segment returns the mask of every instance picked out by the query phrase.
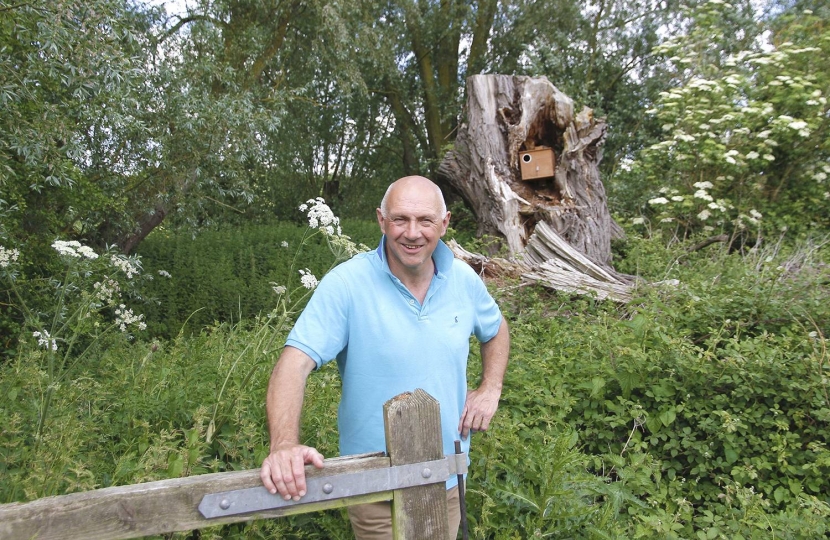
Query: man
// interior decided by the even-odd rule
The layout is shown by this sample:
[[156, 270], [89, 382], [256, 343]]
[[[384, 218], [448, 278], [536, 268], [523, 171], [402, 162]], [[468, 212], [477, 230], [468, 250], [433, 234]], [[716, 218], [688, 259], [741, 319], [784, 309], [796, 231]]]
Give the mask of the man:
[[[266, 402], [272, 451], [262, 464], [261, 477], [265, 488], [288, 499], [299, 500], [305, 493], [304, 464], [323, 467], [323, 457], [316, 449], [299, 444], [299, 426], [305, 383], [310, 372], [336, 356], [342, 381], [342, 395], [338, 417], [341, 455], [385, 451], [382, 403], [400, 393], [421, 387], [440, 402], [444, 454], [454, 453], [454, 441], [461, 437], [465, 452], [469, 447], [469, 432], [486, 430], [497, 408], [509, 354], [509, 336], [506, 322], [481, 280], [467, 264], [457, 260], [440, 239], [446, 232], [450, 217], [438, 186], [422, 176], [402, 177], [390, 186], [376, 214], [383, 236], [377, 251], [360, 254], [325, 275], [288, 337], [286, 345], [271, 376]], [[391, 539], [390, 502], [351, 506], [348, 511], [357, 539]], [[466, 367], [472, 333], [481, 341], [483, 373], [479, 388], [467, 392]], [[451, 533], [459, 528], [457, 480], [447, 481]]]

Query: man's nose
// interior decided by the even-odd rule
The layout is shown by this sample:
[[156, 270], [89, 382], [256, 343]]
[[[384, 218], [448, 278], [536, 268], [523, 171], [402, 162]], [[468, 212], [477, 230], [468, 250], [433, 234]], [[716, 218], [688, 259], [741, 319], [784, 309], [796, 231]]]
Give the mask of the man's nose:
[[407, 223], [405, 233], [408, 238], [416, 238], [420, 236], [420, 229], [417, 221], [412, 220]]

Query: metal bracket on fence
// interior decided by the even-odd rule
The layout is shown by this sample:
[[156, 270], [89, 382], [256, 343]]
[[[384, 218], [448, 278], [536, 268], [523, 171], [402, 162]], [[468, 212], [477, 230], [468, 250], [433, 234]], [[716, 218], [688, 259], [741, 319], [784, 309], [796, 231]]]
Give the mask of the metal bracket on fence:
[[443, 482], [457, 474], [467, 473], [467, 454], [448, 454], [443, 459], [337, 475], [306, 478], [307, 493], [300, 501], [285, 500], [278, 494], [272, 495], [262, 486], [205, 495], [198, 507], [201, 514], [207, 519], [275, 509], [316, 502]]

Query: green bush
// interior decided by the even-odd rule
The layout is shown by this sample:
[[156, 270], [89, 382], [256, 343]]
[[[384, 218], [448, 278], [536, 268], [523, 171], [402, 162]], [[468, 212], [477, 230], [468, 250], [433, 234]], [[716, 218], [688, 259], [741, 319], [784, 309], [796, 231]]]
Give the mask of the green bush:
[[[827, 383], [829, 364], [825, 349], [828, 315], [827, 269], [812, 244], [786, 250], [777, 245], [745, 257], [718, 250], [708, 254], [661, 247], [658, 242], [635, 240], [627, 249], [630, 267], [639, 262], [644, 274], [654, 279], [679, 278], [677, 287], [643, 287], [640, 298], [624, 309], [587, 309], [541, 322], [531, 314], [528, 339], [515, 342], [517, 347], [531, 346], [540, 357], [551, 388], [543, 394], [523, 393], [511, 410], [521, 407], [544, 411], [543, 399], [561, 410], [549, 421], [565, 423], [578, 431], [584, 452], [603, 457], [596, 462], [597, 473], [616, 469], [631, 491], [667, 516], [630, 505], [626, 511], [641, 521], [640, 533], [684, 537], [704, 531], [717, 531], [730, 537], [754, 537], [780, 526], [801, 539], [826, 530], [821, 517], [828, 513], [830, 414]], [[751, 509], [758, 514], [755, 521], [735, 520], [729, 517]]]
[[[140, 246], [138, 251], [148, 272], [155, 274], [153, 282], [144, 288], [148, 304], [143, 310], [150, 332], [154, 335], [172, 337], [182, 330], [193, 332], [210, 325], [247, 319], [273, 309], [276, 299], [271, 284], [294, 285], [299, 283], [299, 270], [308, 268], [314, 275], [321, 276], [331, 265], [331, 254], [322, 235], [314, 237], [300, 247], [309, 229], [304, 225], [282, 222], [266, 225], [253, 225], [241, 228], [222, 228], [193, 235], [184, 231], [155, 230]], [[346, 220], [343, 229], [357, 242], [375, 247], [380, 237], [376, 222]], [[160, 270], [170, 274], [170, 279], [159, 275]]]

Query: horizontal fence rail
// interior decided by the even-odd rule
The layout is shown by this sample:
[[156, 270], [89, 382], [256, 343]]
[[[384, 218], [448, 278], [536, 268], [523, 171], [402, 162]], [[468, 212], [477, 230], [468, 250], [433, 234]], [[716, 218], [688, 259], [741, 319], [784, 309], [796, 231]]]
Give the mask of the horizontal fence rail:
[[322, 470], [310, 465], [305, 469], [309, 487], [308, 495], [299, 501], [284, 501], [277, 495], [270, 495], [262, 485], [258, 470], [215, 473], [43, 498], [31, 502], [0, 505], [0, 540], [118, 540], [181, 531], [265, 518], [274, 518], [365, 503], [392, 500], [394, 540], [434, 540], [448, 537], [445, 479], [466, 472], [466, 454], [442, 456], [439, 404], [421, 389], [395, 397], [384, 405], [388, 455], [377, 453], [326, 459]]

